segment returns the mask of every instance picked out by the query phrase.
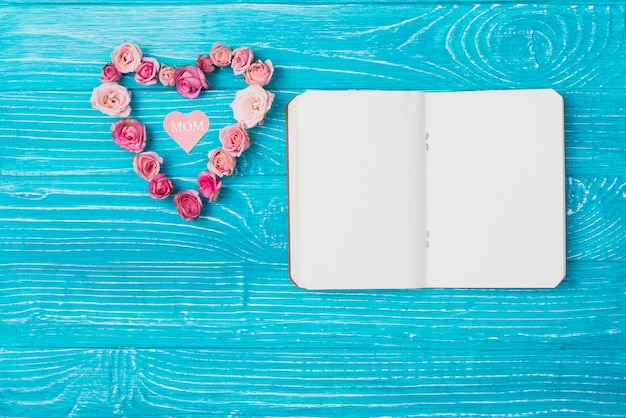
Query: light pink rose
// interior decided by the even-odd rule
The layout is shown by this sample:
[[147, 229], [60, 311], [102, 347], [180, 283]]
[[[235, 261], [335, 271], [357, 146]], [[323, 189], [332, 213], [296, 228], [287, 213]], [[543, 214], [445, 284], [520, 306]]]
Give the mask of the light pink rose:
[[234, 118], [239, 122], [247, 129], [262, 123], [265, 116], [271, 107], [274, 98], [274, 94], [257, 85], [251, 85], [246, 88], [237, 92], [233, 101], [230, 106], [233, 110]]
[[248, 68], [251, 64], [254, 58], [253, 52], [247, 47], [241, 47], [234, 50], [233, 51], [231, 66], [235, 75], [240, 75], [244, 73]]
[[175, 81], [174, 77], [176, 72], [176, 69], [172, 67], [166, 65], [162, 65], [159, 71], [158, 78], [162, 85], [166, 87], [171, 87], [175, 86]]
[[92, 95], [90, 101], [94, 109], [98, 110], [107, 115], [115, 117], [128, 117], [131, 111], [130, 102], [131, 98], [130, 92], [123, 86], [114, 82], [106, 82], [93, 89]]
[[219, 139], [222, 144], [222, 148], [233, 157], [239, 157], [250, 145], [250, 137], [242, 124], [241, 124], [227, 126], [219, 131]]
[[114, 64], [108, 63], [103, 66], [102, 71], [102, 75], [99, 79], [103, 82], [116, 82], [120, 80], [123, 74], [116, 68]]
[[145, 180], [149, 181], [153, 179], [159, 173], [162, 162], [163, 164], [163, 159], [155, 152], [143, 152], [133, 157], [133, 166], [134, 170], [139, 176]]
[[263, 86], [267, 85], [270, 81], [272, 77], [274, 70], [273, 64], [270, 60], [266, 60], [264, 63], [259, 60], [249, 66], [245, 75], [244, 74], [244, 79], [248, 84], [253, 85]]
[[202, 88], [208, 88], [208, 84], [205, 76], [201, 69], [196, 66], [188, 65], [177, 69], [174, 76], [175, 84], [180, 95], [187, 98], [194, 98], [198, 96]]
[[222, 182], [218, 178], [218, 177], [215, 173], [211, 172], [204, 171], [199, 174], [197, 179], [198, 183], [198, 187], [201, 194], [211, 202], [216, 201], [221, 190]]
[[151, 179], [148, 188], [149, 194], [152, 198], [159, 199], [164, 199], [171, 195], [173, 191], [173, 183], [162, 172]]
[[121, 147], [130, 152], [137, 153], [143, 151], [146, 145], [146, 130], [145, 125], [138, 121], [133, 119], [122, 119], [112, 124], [110, 128], [111, 129], [114, 142]]
[[197, 65], [205, 74], [209, 74], [215, 71], [215, 67], [212, 60], [209, 56], [203, 55], [199, 55], [197, 61]]
[[224, 46], [219, 43], [216, 43], [211, 47], [209, 55], [214, 65], [220, 67], [224, 67], [228, 66], [231, 62], [232, 56], [232, 49], [226, 46]]
[[152, 85], [157, 82], [157, 78], [159, 71], [160, 66], [157, 60], [153, 58], [143, 57], [140, 65], [136, 68], [134, 77], [136, 81], [140, 84], [145, 85]]
[[225, 175], [232, 175], [234, 168], [236, 164], [236, 159], [224, 150], [220, 148], [211, 150], [208, 154], [209, 161], [207, 165], [208, 169], [212, 172], [221, 177]]
[[190, 190], [183, 191], [178, 193], [174, 196], [174, 204], [178, 210], [179, 215], [187, 221], [198, 219], [203, 205], [198, 193], [196, 190]]
[[121, 73], [128, 73], [134, 71], [140, 65], [143, 55], [139, 46], [133, 43], [127, 42], [115, 48], [112, 54], [112, 62]]

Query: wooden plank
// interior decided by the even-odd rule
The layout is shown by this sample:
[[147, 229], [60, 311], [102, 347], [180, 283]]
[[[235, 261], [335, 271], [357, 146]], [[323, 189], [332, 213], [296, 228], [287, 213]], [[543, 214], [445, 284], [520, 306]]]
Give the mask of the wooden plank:
[[[187, 261], [215, 260], [255, 262], [263, 259], [281, 264], [286, 263], [288, 240], [286, 185], [284, 176], [244, 176], [227, 180], [221, 201], [207, 205], [203, 212], [201, 221], [186, 225], [178, 216], [171, 201], [153, 201], [146, 193], [145, 184], [132, 173], [125, 175], [109, 175], [102, 179], [97, 176], [58, 176], [44, 172], [38, 176], [31, 178], [3, 174], [3, 182], [0, 186], [0, 238], [0, 260], [8, 262], [36, 260], [61, 264], [73, 263], [75, 255], [92, 253], [105, 262], [135, 262], [148, 258], [161, 259], [171, 252], [174, 257], [186, 257]], [[626, 208], [623, 195], [624, 181], [622, 177], [569, 177], [567, 187], [567, 253], [569, 261], [584, 260], [625, 261], [625, 240], [623, 231], [626, 226], [622, 214]], [[193, 176], [180, 183], [193, 186]], [[142, 252], [137, 252], [137, 245], [143, 246]]]
[[[296, 5], [216, 4], [209, 7], [181, 6], [153, 6], [152, 2], [147, 6], [82, 6], [28, 7], [27, 19], [20, 6], [6, 7], [0, 11], [0, 29], [3, 54], [0, 58], [0, 75], [5, 89], [36, 88], [46, 90], [90, 90], [101, 67], [115, 46], [128, 39], [140, 44], [149, 54], [172, 64], [191, 61], [217, 41], [235, 46], [246, 45], [253, 47], [261, 57], [273, 59], [278, 68], [276, 86], [280, 88], [363, 88], [445, 90], [465, 90], [491, 88], [554, 87], [562, 90], [583, 88], [624, 88], [626, 84], [620, 75], [625, 64], [623, 28], [626, 24], [622, 3], [606, 6], [559, 4], [365, 4]], [[222, 85], [239, 85], [236, 80], [228, 78]], [[182, 34], [185, 41], [171, 42]], [[225, 28], [238, 28], [231, 33]], [[159, 28], [156, 37], [152, 28]]]
[[356, 348], [349, 350], [326, 349], [322, 350], [208, 350], [115, 348], [111, 349], [27, 350], [6, 350], [0, 353], [0, 380], [4, 382], [0, 389], [0, 412], [4, 416], [22, 416], [45, 410], [67, 415], [197, 416], [203, 414], [226, 416], [288, 415], [293, 416], [455, 416], [460, 412], [469, 417], [499, 416], [522, 417], [548, 414], [552, 416], [619, 416], [626, 406], [626, 358], [623, 351], [608, 349], [554, 352], [550, 353], [530, 351], [515, 354], [508, 351], [458, 352], [445, 354], [431, 350], [404, 351], [380, 349], [373, 351]]
[[[47, 160], [54, 157], [54, 175], [104, 175], [133, 173], [128, 163], [129, 154], [111, 144], [110, 123], [115, 120], [92, 109], [89, 100], [92, 88], [99, 84], [95, 76], [84, 92], [31, 90], [0, 92], [0, 123], [3, 128], [0, 132], [1, 156], [0, 169], [4, 175], [35, 175], [48, 165]], [[229, 105], [234, 96], [234, 90], [224, 89], [205, 92], [199, 99], [187, 100], [172, 91], [157, 89], [137, 92], [133, 103], [135, 110], [132, 114], [147, 125], [151, 142], [149, 146], [171, 157], [172, 168], [192, 177], [202, 167], [208, 151], [219, 144], [217, 130], [233, 122]], [[620, 109], [626, 108], [626, 96], [624, 89], [587, 89], [583, 90], [558, 90], [564, 96], [566, 144], [566, 174], [574, 178], [590, 176], [621, 177], [626, 174], [621, 165], [623, 149], [622, 139], [626, 132], [626, 117]], [[251, 131], [254, 146], [239, 159], [240, 173], [248, 175], [284, 175], [286, 171], [285, 136], [285, 107], [289, 100], [304, 90], [273, 90], [276, 96], [273, 106], [264, 125]], [[190, 156], [195, 164], [176, 162], [187, 157], [171, 140], [163, 130], [162, 125], [165, 115], [174, 110], [189, 112], [198, 109], [205, 111], [210, 118], [213, 128], [194, 150]]]
[[[189, 249], [181, 259], [174, 251], [134, 260], [103, 260], [97, 243], [74, 249], [70, 247], [74, 260], [61, 263], [45, 260], [2, 263], [3, 279], [0, 285], [0, 333], [11, 337], [4, 340], [3, 347], [110, 347], [125, 346], [148, 347], [275, 348], [301, 349], [320, 347], [376, 349], [383, 348], [434, 349], [453, 352], [461, 347], [472, 350], [490, 349], [522, 351], [528, 349], [551, 350], [599, 347], [626, 348], [623, 331], [626, 284], [621, 278], [626, 274], [626, 263], [570, 262], [568, 279], [556, 289], [538, 290], [437, 290], [354, 292], [313, 292], [297, 289], [286, 279], [286, 265], [277, 263], [273, 257], [253, 262], [228, 262], [227, 249], [198, 248], [197, 253], [225, 252], [215, 261], [200, 262], [191, 255], [192, 240], [188, 237], [182, 244]], [[123, 228], [117, 241], [125, 241]], [[104, 249], [117, 255], [107, 244]]]
[[[304, 6], [315, 5], [346, 5], [339, 0], [329, 1], [323, 0], [235, 0], [230, 2], [234, 4], [293, 5], [300, 5]], [[58, 0], [6, 0], [6, 5], [33, 6], [56, 6], [59, 4]], [[349, 4], [382, 4], [407, 3], [405, 0], [353, 0]], [[68, 0], [63, 2], [63, 5], [96, 5], [101, 6], [100, 0]], [[161, 0], [133, 0], [132, 5], [159, 5], [166, 6], [170, 4]], [[483, 0], [458, 0], [453, 3], [490, 4], [494, 2]], [[415, 0], [410, 3], [417, 4], [441, 4], [445, 2], [433, 0]], [[127, 6], [130, 4], [121, 0], [114, 0], [112, 1], [107, 1], [106, 5], [111, 6]], [[193, 3], [197, 6], [214, 5], [211, 0], [199, 0]], [[542, 4], [547, 3], [563, 3], [567, 4], [570, 2], [552, 1], [549, 0], [540, 2], [529, 2]], [[588, 0], [575, 3], [585, 5], [595, 3]], [[517, 2], [517, 0], [504, 0], [498, 3], [508, 3]]]

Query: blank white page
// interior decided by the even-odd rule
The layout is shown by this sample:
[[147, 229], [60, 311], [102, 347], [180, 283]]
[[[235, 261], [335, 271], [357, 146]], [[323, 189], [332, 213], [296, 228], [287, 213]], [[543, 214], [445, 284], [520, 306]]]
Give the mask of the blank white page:
[[298, 286], [313, 289], [354, 289], [423, 287], [425, 272], [425, 208], [423, 92], [365, 91], [309, 91], [293, 99], [288, 106], [287, 146], [288, 150], [289, 237], [289, 261], [290, 277]]
[[428, 93], [426, 97], [426, 129], [428, 133], [427, 212], [427, 227], [429, 235], [427, 287], [552, 287], [557, 285], [565, 276], [564, 163], [563, 120], [562, 97], [552, 90], [512, 90], [503, 91]]

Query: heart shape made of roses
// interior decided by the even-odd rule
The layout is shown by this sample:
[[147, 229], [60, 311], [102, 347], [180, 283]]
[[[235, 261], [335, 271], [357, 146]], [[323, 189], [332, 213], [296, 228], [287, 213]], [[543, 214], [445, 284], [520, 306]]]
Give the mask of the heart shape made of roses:
[[[207, 55], [199, 55], [196, 62], [181, 66], [170, 66], [144, 54], [137, 44], [126, 42], [115, 48], [111, 55], [111, 61], [103, 65], [100, 80], [102, 84], [93, 89], [90, 101], [93, 108], [108, 116], [122, 118], [110, 125], [113, 141], [122, 148], [133, 154], [132, 163], [134, 171], [148, 183], [148, 194], [154, 199], [166, 199], [173, 196], [173, 202], [180, 216], [188, 221], [199, 219], [204, 204], [202, 198], [215, 203], [221, 190], [223, 177], [233, 175], [237, 159], [251, 144], [249, 130], [261, 124], [272, 105], [274, 94], [264, 88], [272, 78], [274, 67], [270, 60], [263, 61], [256, 59], [252, 50], [247, 47], [232, 48], [218, 43], [214, 43]], [[197, 189], [178, 190], [178, 186], [161, 170], [164, 159], [155, 152], [146, 149], [148, 143], [145, 124], [131, 117], [131, 92], [120, 82], [125, 74], [134, 73], [135, 82], [145, 86], [158, 84], [175, 88], [180, 95], [191, 100], [210, 87], [205, 76], [229, 66], [235, 76], [240, 75], [248, 86], [237, 91], [231, 105], [235, 122], [219, 130], [220, 146], [211, 150], [207, 155], [207, 171], [201, 171], [197, 177]], [[204, 112], [194, 111], [187, 115], [175, 111], [166, 116], [163, 126], [166, 132], [188, 153], [209, 130], [210, 121]]]
[[173, 111], [167, 115], [163, 123], [164, 129], [173, 140], [188, 154], [206, 133], [209, 129], [210, 121], [206, 114], [199, 110], [195, 110], [187, 115], [177, 111]]

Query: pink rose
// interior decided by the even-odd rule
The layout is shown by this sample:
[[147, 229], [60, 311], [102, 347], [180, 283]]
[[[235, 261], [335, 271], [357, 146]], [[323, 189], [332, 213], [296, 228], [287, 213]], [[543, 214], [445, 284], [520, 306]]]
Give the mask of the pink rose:
[[208, 154], [209, 161], [207, 165], [208, 169], [212, 172], [216, 174], [220, 177], [227, 175], [232, 175], [236, 162], [235, 158], [221, 148], [211, 150]]
[[108, 63], [103, 66], [102, 71], [102, 75], [99, 79], [103, 82], [116, 82], [120, 80], [123, 74], [116, 68], [114, 64]]
[[209, 74], [215, 71], [215, 67], [212, 60], [209, 56], [203, 55], [199, 55], [197, 61], [197, 65], [205, 74]]
[[165, 175], [161, 173], [152, 178], [148, 186], [149, 195], [153, 198], [158, 199], [164, 199], [171, 195], [173, 191], [173, 183]]
[[123, 86], [114, 82], [106, 82], [93, 89], [92, 95], [90, 101], [94, 109], [98, 110], [107, 115], [115, 117], [128, 117], [131, 111], [130, 102], [130, 92]]
[[143, 55], [139, 46], [133, 43], [127, 42], [115, 48], [112, 54], [112, 62], [121, 73], [128, 73], [134, 71], [140, 65]]
[[196, 66], [188, 65], [179, 68], [176, 70], [174, 78], [178, 93], [184, 97], [189, 98], [194, 98], [198, 96], [202, 88], [209, 88], [204, 74], [201, 69]]
[[201, 194], [211, 202], [216, 201], [220, 192], [222, 184], [218, 177], [215, 173], [204, 171], [199, 174], [197, 179], [198, 183], [198, 187]]
[[259, 60], [248, 67], [247, 72], [244, 76], [244, 80], [251, 85], [265, 86], [269, 83], [272, 77], [274, 70], [273, 64], [270, 60], [266, 60], [264, 63]]
[[233, 157], [239, 157], [250, 145], [250, 137], [242, 124], [228, 126], [220, 130], [219, 135], [220, 142], [222, 143], [222, 148]]
[[140, 84], [145, 85], [152, 85], [156, 83], [160, 65], [156, 59], [147, 57], [145, 57], [141, 60], [141, 64], [136, 68], [134, 77], [136, 81]]
[[240, 47], [233, 51], [231, 66], [235, 75], [240, 75], [244, 73], [248, 68], [251, 64], [254, 58], [254, 54], [249, 48], [245, 47]]
[[174, 203], [178, 210], [179, 215], [187, 221], [198, 219], [203, 205], [198, 193], [196, 190], [188, 190], [177, 193], [174, 197]]
[[209, 55], [214, 65], [220, 67], [224, 67], [228, 66], [231, 62], [232, 56], [232, 49], [228, 47], [224, 46], [219, 43], [216, 43], [211, 47]]
[[146, 127], [140, 122], [133, 119], [122, 119], [112, 124], [110, 128], [111, 129], [114, 142], [121, 147], [130, 152], [137, 153], [142, 152], [146, 145]]
[[139, 176], [145, 180], [149, 181], [153, 179], [159, 173], [162, 162], [163, 164], [163, 159], [155, 152], [144, 152], [134, 156], [133, 161], [133, 166], [134, 170]]
[[175, 81], [174, 77], [176, 72], [175, 68], [164, 65], [162, 65], [159, 71], [158, 78], [162, 85], [166, 87], [171, 87], [175, 86]]
[[257, 85], [251, 85], [246, 88], [237, 92], [235, 98], [230, 106], [233, 109], [234, 117], [237, 121], [243, 124], [246, 129], [251, 128], [262, 122], [267, 112], [271, 107], [274, 96], [274, 94]]

